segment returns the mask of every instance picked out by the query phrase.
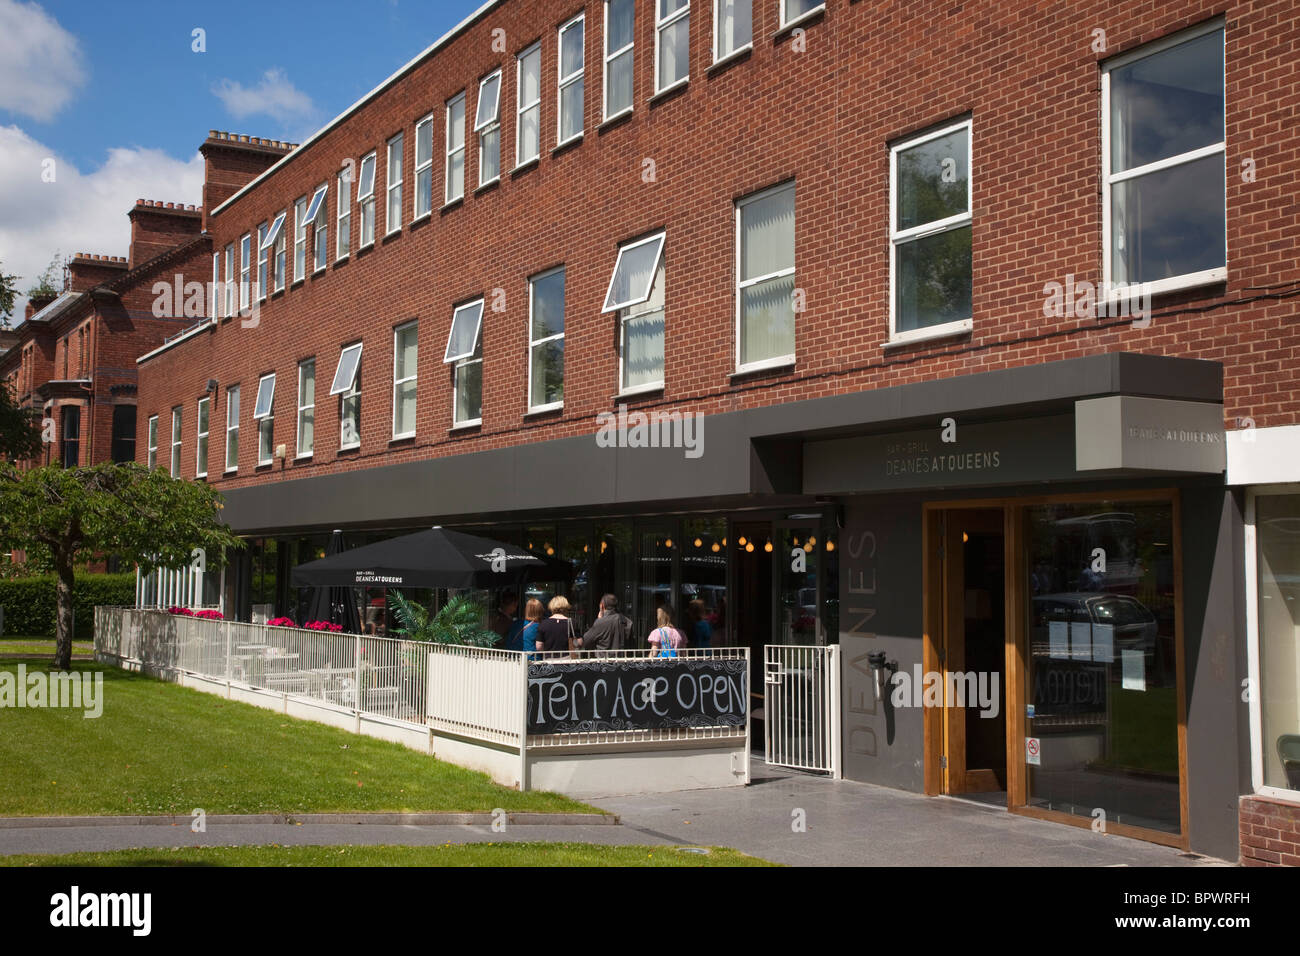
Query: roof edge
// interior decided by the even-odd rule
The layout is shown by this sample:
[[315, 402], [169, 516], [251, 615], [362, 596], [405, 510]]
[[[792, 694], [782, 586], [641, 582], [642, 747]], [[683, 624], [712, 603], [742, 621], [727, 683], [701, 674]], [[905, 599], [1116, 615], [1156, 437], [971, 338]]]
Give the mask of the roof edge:
[[307, 147], [322, 137], [387, 89], [493, 9], [503, 4], [506, 0], [486, 0], [485, 3], [436, 41], [405, 64], [374, 88], [302, 142], [297, 147], [264, 171], [208, 213], [209, 220], [243, 196], [282, 167], [303, 153]]

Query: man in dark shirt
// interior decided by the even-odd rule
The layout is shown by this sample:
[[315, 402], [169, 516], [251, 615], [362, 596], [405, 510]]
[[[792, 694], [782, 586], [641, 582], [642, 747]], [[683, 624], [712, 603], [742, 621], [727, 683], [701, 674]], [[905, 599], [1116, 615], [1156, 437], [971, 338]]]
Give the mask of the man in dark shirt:
[[589, 651], [620, 651], [631, 647], [632, 622], [618, 611], [618, 603], [614, 594], [607, 594], [602, 597], [599, 617], [581, 638], [582, 649]]

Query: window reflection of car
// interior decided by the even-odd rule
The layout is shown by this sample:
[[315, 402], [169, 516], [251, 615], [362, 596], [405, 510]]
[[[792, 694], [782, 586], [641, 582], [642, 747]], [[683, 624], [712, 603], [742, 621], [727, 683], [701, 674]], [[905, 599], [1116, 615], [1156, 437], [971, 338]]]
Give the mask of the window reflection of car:
[[1114, 657], [1119, 660], [1122, 650], [1142, 650], [1150, 666], [1157, 664], [1159, 626], [1155, 615], [1137, 599], [1126, 595], [1085, 592], [1068, 592], [1036, 596], [1032, 599], [1033, 625], [1031, 630], [1032, 652], [1033, 656], [1048, 656], [1050, 651], [1048, 622], [1063, 621], [1113, 626]]

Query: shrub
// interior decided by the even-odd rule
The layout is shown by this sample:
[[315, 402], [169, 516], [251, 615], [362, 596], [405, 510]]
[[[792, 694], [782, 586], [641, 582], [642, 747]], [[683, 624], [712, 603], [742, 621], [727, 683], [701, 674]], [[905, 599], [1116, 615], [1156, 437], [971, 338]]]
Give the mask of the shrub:
[[195, 618], [210, 620], [225, 620], [221, 612], [214, 609], [205, 609], [194, 613]]
[[[54, 638], [56, 611], [56, 579], [52, 574], [20, 578], [0, 579], [0, 607], [4, 608], [5, 634]], [[74, 591], [75, 636], [79, 640], [87, 641], [93, 639], [94, 606], [134, 606], [136, 583], [134, 573], [89, 575], [77, 578]]]
[[266, 621], [268, 626], [293, 627], [297, 627], [291, 618], [285, 617], [277, 617]]
[[305, 628], [315, 631], [327, 631], [333, 633], [341, 632], [344, 627], [340, 624], [332, 623], [327, 621], [312, 621], [301, 625]]
[[186, 607], [176, 606], [170, 606], [167, 610], [170, 615], [195, 616], [195, 613], [190, 609]]

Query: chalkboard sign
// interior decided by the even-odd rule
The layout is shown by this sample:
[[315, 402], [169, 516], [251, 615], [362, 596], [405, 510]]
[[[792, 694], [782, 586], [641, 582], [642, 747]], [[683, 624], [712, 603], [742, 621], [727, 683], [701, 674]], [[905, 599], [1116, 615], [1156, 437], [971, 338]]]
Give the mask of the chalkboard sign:
[[1034, 661], [1033, 698], [1037, 717], [1080, 717], [1088, 715], [1104, 715], [1107, 711], [1107, 673], [1105, 664], [1056, 660], [1036, 656]]
[[547, 734], [682, 727], [745, 726], [748, 700], [748, 670], [744, 658], [689, 658], [663, 659], [646, 657], [530, 663], [528, 686], [528, 734]]

